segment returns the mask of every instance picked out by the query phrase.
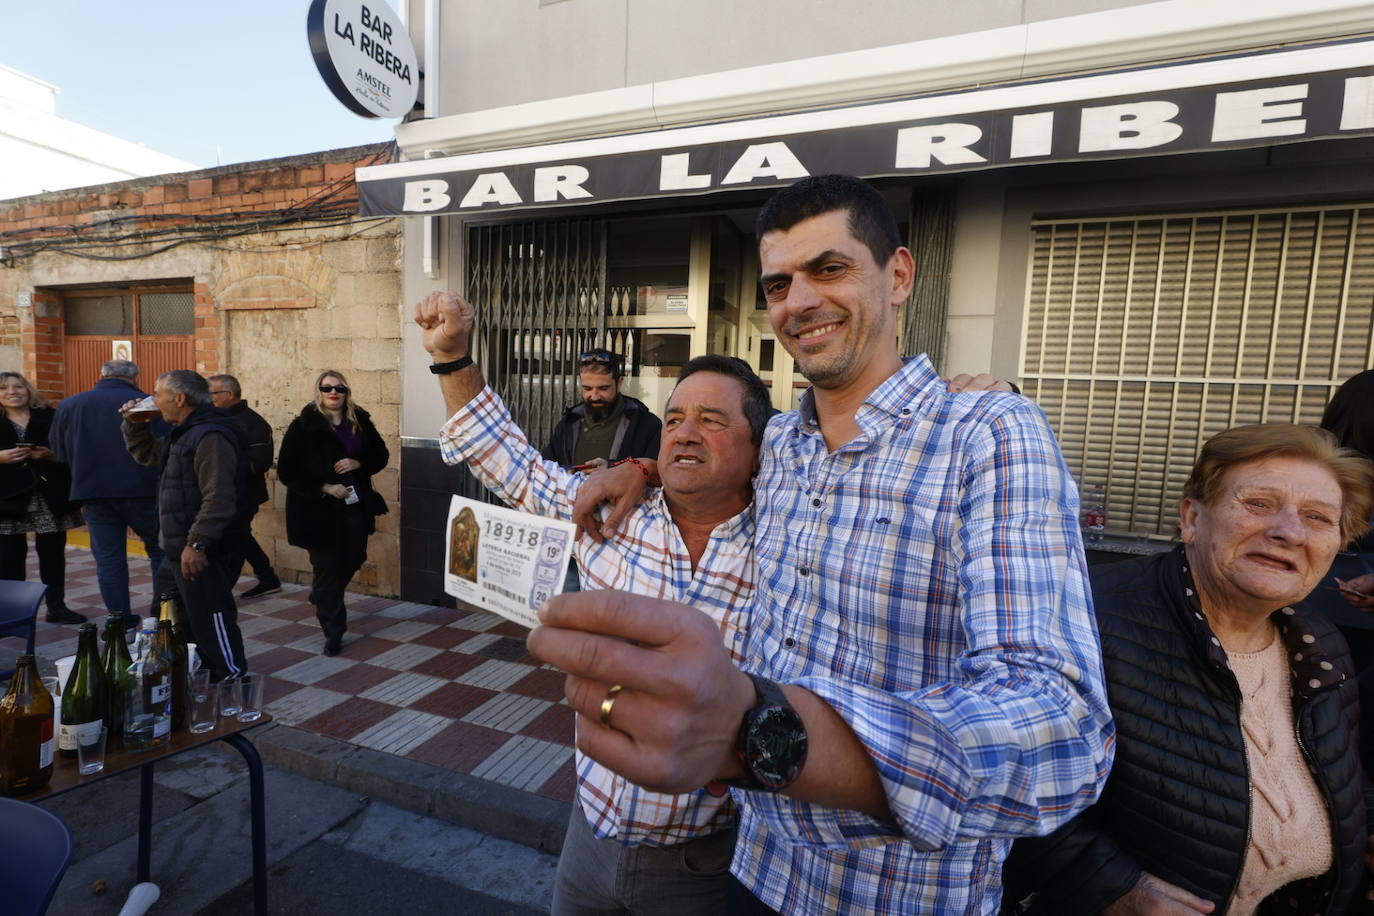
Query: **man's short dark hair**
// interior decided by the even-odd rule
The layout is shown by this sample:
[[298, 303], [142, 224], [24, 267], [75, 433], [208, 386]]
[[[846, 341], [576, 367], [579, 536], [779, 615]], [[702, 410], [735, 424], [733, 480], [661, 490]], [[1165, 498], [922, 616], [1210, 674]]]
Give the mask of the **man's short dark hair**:
[[771, 417], [777, 412], [772, 406], [768, 388], [747, 362], [739, 358], [715, 354], [708, 354], [693, 358], [683, 365], [676, 384], [681, 384], [687, 377], [698, 372], [713, 372], [739, 380], [744, 388], [742, 408], [750, 427], [752, 443], [756, 446], [761, 445], [765, 429]]
[[207, 380], [195, 371], [182, 369], [164, 372], [158, 377], [158, 381], [164, 382], [165, 387], [176, 393], [185, 395], [187, 405], [194, 407], [206, 406], [212, 404]]
[[241, 398], [241, 387], [239, 382], [234, 376], [227, 374], [217, 374], [208, 377], [207, 382], [217, 382], [230, 392], [237, 398]]
[[895, 219], [882, 196], [868, 183], [851, 176], [833, 174], [807, 177], [775, 193], [760, 210], [756, 220], [756, 235], [758, 240], [771, 231], [785, 231], [808, 219], [838, 210], [847, 211], [849, 232], [867, 247], [878, 266], [884, 266], [902, 243]]

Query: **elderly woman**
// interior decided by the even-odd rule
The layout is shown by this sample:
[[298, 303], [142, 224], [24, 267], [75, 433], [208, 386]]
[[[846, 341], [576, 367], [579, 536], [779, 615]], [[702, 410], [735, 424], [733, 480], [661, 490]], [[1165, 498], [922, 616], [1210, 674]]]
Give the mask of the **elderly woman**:
[[1352, 668], [1344, 641], [1325, 616], [1292, 608], [1321, 581], [1338, 549], [1368, 528], [1374, 467], [1317, 428], [1272, 424], [1234, 428], [1207, 441], [1187, 483], [1180, 506], [1181, 546], [1155, 557], [1095, 567], [1093, 589], [1118, 740], [1113, 771], [1100, 802], [1048, 837], [1017, 841], [1007, 863], [1007, 901], [1021, 901], [1022, 911], [1048, 914], [1365, 913], [1367, 812], [1357, 748], [1358, 706]]
[[0, 371], [0, 402], [8, 422], [0, 425], [0, 579], [24, 580], [26, 576], [27, 535], [33, 532], [41, 581], [47, 586], [45, 619], [50, 623], [79, 624], [86, 618], [65, 606], [65, 548], [68, 530], [83, 524], [80, 511], [70, 500], [71, 474], [67, 465], [58, 461], [49, 447], [49, 432], [55, 412], [22, 374]]
[[366, 411], [354, 405], [346, 380], [340, 372], [329, 370], [317, 377], [315, 397], [290, 424], [284, 436], [278, 461], [278, 479], [287, 487], [286, 520], [288, 543], [307, 549], [314, 573], [310, 597], [325, 638], [323, 653], [328, 656], [338, 656], [347, 627], [345, 589], [366, 558], [368, 537], [375, 529], [374, 517], [387, 511], [382, 497], [372, 488], [372, 477], [388, 465], [389, 452]]

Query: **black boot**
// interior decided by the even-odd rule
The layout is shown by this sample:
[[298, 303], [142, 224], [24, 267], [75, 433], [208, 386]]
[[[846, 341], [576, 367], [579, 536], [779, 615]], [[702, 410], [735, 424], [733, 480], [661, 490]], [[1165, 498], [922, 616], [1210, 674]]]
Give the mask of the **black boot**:
[[48, 599], [45, 621], [49, 623], [70, 625], [85, 623], [87, 619], [84, 615], [73, 611], [66, 607], [60, 600], [56, 602]]

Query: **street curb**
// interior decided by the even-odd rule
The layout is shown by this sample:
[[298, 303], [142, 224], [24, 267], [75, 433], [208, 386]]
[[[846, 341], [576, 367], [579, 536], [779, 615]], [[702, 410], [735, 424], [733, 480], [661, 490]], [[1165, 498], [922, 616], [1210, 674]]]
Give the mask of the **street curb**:
[[312, 779], [332, 784], [415, 813], [439, 818], [463, 827], [557, 855], [561, 850], [572, 805], [512, 788], [505, 785], [274, 723], [248, 733], [266, 763]]

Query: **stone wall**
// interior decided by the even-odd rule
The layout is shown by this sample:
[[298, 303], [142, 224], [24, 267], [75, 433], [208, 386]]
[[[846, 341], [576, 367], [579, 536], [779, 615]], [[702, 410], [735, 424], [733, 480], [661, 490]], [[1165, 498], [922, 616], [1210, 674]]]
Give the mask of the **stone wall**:
[[[63, 360], [62, 292], [77, 287], [118, 287], [173, 280], [186, 282], [195, 292], [194, 367], [205, 375], [225, 371], [239, 378], [245, 399], [273, 425], [278, 444], [289, 422], [313, 396], [315, 377], [328, 368], [346, 375], [356, 403], [369, 411], [392, 452], [392, 463], [373, 481], [393, 510], [381, 519], [353, 588], [389, 596], [399, 592], [398, 499], [402, 242], [398, 221], [356, 218], [355, 167], [389, 159], [390, 147], [378, 145], [0, 201], [0, 367], [19, 366], [40, 388], [55, 398], [67, 393]], [[286, 544], [284, 521], [285, 490], [268, 474], [270, 501], [255, 519], [254, 533], [286, 581], [309, 581], [309, 561], [304, 551]], [[119, 261], [92, 257], [117, 254]]]

